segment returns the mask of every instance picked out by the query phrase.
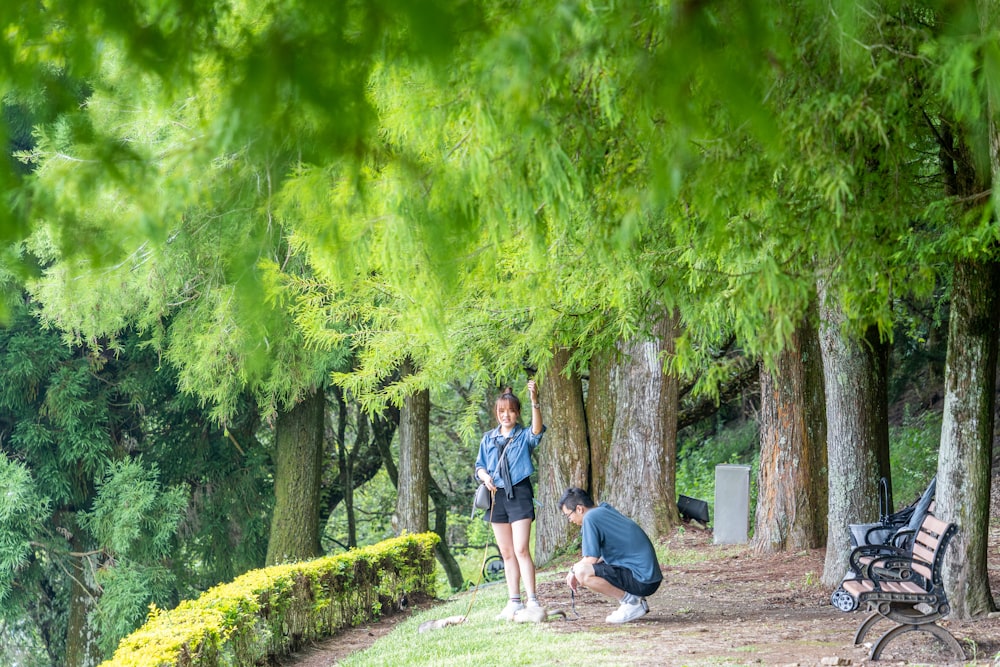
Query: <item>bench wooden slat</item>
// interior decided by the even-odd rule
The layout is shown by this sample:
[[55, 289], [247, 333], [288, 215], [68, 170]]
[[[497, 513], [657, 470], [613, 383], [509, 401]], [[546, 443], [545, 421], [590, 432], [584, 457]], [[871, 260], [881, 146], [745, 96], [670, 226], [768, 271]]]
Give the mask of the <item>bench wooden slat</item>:
[[864, 592], [874, 590], [874, 582], [867, 580], [849, 580], [843, 583], [843, 587], [851, 593], [856, 596]]
[[881, 590], [890, 592], [909, 593], [919, 594], [920, 593], [926, 593], [927, 591], [917, 584], [910, 581], [904, 581], [900, 582], [883, 582], [881, 586]]
[[919, 543], [916, 543], [913, 548], [912, 555], [915, 559], [929, 563], [933, 561], [934, 553], [934, 548], [925, 546]]

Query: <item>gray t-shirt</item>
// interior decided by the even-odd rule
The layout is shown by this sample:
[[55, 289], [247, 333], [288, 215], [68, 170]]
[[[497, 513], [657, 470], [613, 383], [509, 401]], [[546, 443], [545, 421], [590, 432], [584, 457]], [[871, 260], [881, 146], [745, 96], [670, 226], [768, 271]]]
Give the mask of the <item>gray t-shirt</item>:
[[607, 564], [628, 568], [638, 582], [649, 584], [662, 581], [662, 575], [653, 545], [640, 526], [607, 503], [603, 502], [585, 513], [582, 522], [582, 553], [584, 557], [602, 558]]

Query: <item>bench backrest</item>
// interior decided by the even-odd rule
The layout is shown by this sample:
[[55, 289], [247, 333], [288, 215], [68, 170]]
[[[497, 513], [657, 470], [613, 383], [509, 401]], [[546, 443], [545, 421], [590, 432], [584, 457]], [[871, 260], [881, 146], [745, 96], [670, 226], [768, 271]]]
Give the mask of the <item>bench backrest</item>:
[[931, 585], [940, 584], [941, 564], [948, 541], [956, 529], [954, 525], [944, 522], [931, 514], [927, 514], [914, 537], [912, 552], [913, 563], [911, 567]]

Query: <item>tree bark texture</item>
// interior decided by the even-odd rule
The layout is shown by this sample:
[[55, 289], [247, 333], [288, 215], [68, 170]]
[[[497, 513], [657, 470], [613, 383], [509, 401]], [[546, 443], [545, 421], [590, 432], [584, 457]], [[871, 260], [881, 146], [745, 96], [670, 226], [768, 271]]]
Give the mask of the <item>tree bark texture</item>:
[[581, 379], [574, 373], [568, 373], [568, 363], [571, 351], [565, 348], [556, 350], [543, 386], [539, 386], [539, 398], [547, 431], [537, 452], [538, 470], [536, 495], [541, 509], [536, 518], [534, 556], [536, 563], [545, 564], [557, 550], [567, 544], [570, 534], [570, 525], [559, 512], [556, 504], [568, 486], [586, 487], [589, 480], [589, 449]]
[[679, 381], [663, 371], [663, 357], [673, 351], [677, 320], [670, 316], [665, 316], [654, 323], [651, 340], [638, 340], [621, 344], [622, 355], [615, 371], [617, 405], [605, 482], [601, 496], [595, 501], [606, 501], [637, 522], [652, 539], [667, 534], [680, 522], [676, 501], [676, 448]]
[[761, 407], [760, 412], [760, 436], [761, 448], [753, 549], [758, 553], [770, 553], [823, 547], [826, 540], [827, 477], [826, 460], [826, 418], [822, 363], [817, 330], [805, 319], [786, 348], [778, 357], [773, 372], [762, 366], [760, 374]]
[[290, 410], [279, 414], [275, 430], [275, 505], [271, 525], [266, 561], [268, 565], [311, 558], [320, 555], [319, 526], [325, 405], [325, 395], [322, 388], [317, 388]]
[[995, 610], [990, 590], [986, 559], [988, 545], [992, 441], [993, 437], [999, 324], [997, 290], [1000, 286], [1000, 265], [992, 262], [959, 261], [954, 268], [946, 365], [944, 409], [937, 477], [936, 516], [958, 526], [958, 531], [952, 539], [945, 559], [944, 584], [954, 618], [968, 618]]
[[837, 305], [828, 303], [822, 284], [820, 288], [821, 314], [820, 339], [823, 363], [826, 402], [828, 465], [828, 527], [826, 557], [822, 582], [828, 586], [838, 585], [848, 568], [848, 559], [851, 547], [848, 524], [874, 522], [878, 516], [878, 480], [889, 472], [881, 467], [888, 458], [888, 426], [885, 373], [886, 346], [872, 336], [860, 341], [845, 334], [843, 313]]
[[398, 522], [398, 532], [420, 533], [428, 531], [429, 451], [429, 429], [430, 399], [428, 389], [423, 389], [406, 397], [400, 417], [400, 445], [399, 478], [396, 511]]
[[589, 379], [587, 383], [585, 404], [590, 456], [590, 481], [582, 487], [588, 490], [594, 499], [602, 497], [613, 432], [616, 411], [615, 378], [617, 350], [614, 349], [597, 353], [591, 360], [589, 368]]
[[[69, 606], [66, 623], [65, 663], [67, 667], [94, 667], [101, 662], [95, 629], [89, 621], [89, 616], [95, 604], [97, 593], [91, 567], [84, 558], [71, 558], [69, 569], [73, 576], [70, 582]], [[76, 535], [81, 531], [76, 531], [71, 542], [74, 552], [81, 553], [86, 551], [84, 544]]]

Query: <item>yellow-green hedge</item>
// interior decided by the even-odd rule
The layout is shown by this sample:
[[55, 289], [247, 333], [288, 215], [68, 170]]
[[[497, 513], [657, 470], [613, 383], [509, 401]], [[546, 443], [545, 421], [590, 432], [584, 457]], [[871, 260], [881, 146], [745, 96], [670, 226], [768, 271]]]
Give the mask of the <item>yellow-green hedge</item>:
[[162, 611], [152, 606], [146, 624], [122, 640], [113, 657], [100, 667], [206, 667], [266, 664], [269, 658], [294, 652], [304, 642], [332, 635], [340, 629], [379, 617], [387, 605], [397, 605], [405, 595], [422, 594], [433, 595], [435, 583], [433, 550], [439, 539], [435, 533], [402, 536], [372, 546], [329, 557], [251, 571], [226, 584], [208, 590], [196, 600], [184, 601], [171, 611]]

